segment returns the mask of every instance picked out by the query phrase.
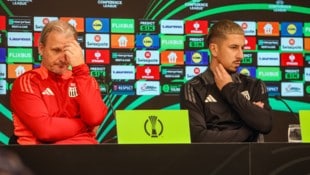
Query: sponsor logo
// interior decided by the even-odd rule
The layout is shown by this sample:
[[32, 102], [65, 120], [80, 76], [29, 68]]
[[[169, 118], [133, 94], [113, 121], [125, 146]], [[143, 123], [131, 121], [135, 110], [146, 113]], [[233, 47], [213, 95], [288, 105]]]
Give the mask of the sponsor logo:
[[310, 51], [310, 38], [304, 38], [304, 50], [309, 51]]
[[237, 71], [241, 74], [253, 77], [255, 78], [256, 76], [256, 67], [239, 67]]
[[27, 71], [33, 70], [32, 69], [32, 64], [10, 64], [6, 65], [8, 66], [8, 78], [13, 78], [13, 79], [18, 77]]
[[160, 85], [159, 81], [137, 81], [136, 84], [136, 94], [139, 95], [160, 95]]
[[91, 64], [110, 64], [110, 52], [109, 50], [93, 49], [86, 49], [86, 63]]
[[117, 83], [113, 82], [112, 85], [112, 94], [121, 95], [135, 95], [134, 86], [133, 84], [129, 83]]
[[279, 53], [273, 52], [258, 52], [257, 59], [257, 65], [266, 66], [279, 66], [280, 64], [280, 57]]
[[43, 92], [42, 90], [42, 95], [50, 96], [54, 96], [54, 95], [53, 91], [49, 88], [46, 88]]
[[7, 63], [11, 63], [15, 62], [13, 63], [23, 62], [32, 63], [33, 61], [33, 56], [32, 49], [30, 48], [8, 48], [8, 52]]
[[279, 67], [258, 67], [257, 70], [257, 74], [256, 72], [257, 78], [258, 78], [264, 81], [280, 81], [282, 80], [281, 71]]
[[266, 83], [266, 85], [267, 91], [269, 96], [276, 96], [280, 95], [280, 91], [281, 91], [280, 87], [280, 83]]
[[297, 68], [296, 69], [290, 68], [285, 68], [283, 72], [283, 74], [284, 80], [288, 80], [286, 81], [292, 80], [290, 81], [297, 80], [302, 80], [303, 76], [302, 78], [303, 73], [303, 69], [299, 68], [301, 69]]
[[309, 97], [310, 95], [310, 83], [308, 82], [307, 81], [304, 85], [304, 89], [305, 95]]
[[32, 33], [30, 32], [8, 32], [8, 38], [7, 42], [8, 46], [16, 46], [27, 47], [31, 47], [32, 45]]
[[310, 66], [310, 54], [305, 54], [304, 57], [305, 62], [305, 66]]
[[206, 37], [202, 36], [202, 37], [201, 37], [190, 36], [186, 37], [186, 44], [187, 48], [192, 49], [202, 49], [206, 47], [205, 42], [206, 44]]
[[111, 68], [111, 79], [114, 80], [134, 80], [135, 78], [135, 67], [130, 65], [112, 65]]
[[181, 90], [181, 88], [183, 84], [181, 83], [172, 83], [168, 84], [163, 84], [162, 87], [162, 93], [165, 94], [179, 94]]
[[122, 19], [112, 18], [111, 21], [111, 32], [114, 33], [134, 33], [135, 30], [134, 25], [134, 19]]
[[184, 68], [182, 67], [161, 67], [161, 79], [180, 79], [184, 77]]
[[156, 32], [156, 25], [155, 21], [151, 20], [140, 20], [139, 23], [139, 31], [142, 32]]
[[255, 36], [256, 34], [256, 22], [252, 21], [234, 21], [241, 26], [244, 31], [245, 36]]
[[171, 49], [184, 49], [184, 46], [185, 36], [171, 35], [162, 35], [161, 38], [161, 48], [162, 50]]
[[112, 61], [113, 65], [115, 63], [129, 63], [133, 62], [134, 58], [134, 53], [130, 52], [112, 52], [111, 57], [112, 57]]
[[207, 96], [206, 95], [205, 102], [206, 103], [214, 103], [218, 101], [210, 94]]
[[254, 65], [252, 66], [256, 65], [257, 55], [257, 53], [245, 52], [243, 55], [244, 57], [241, 62], [242, 65]]
[[203, 72], [207, 69], [207, 66], [186, 66], [185, 69], [185, 74], [186, 72], [185, 79], [188, 80], [189, 80]]
[[118, 48], [127, 49], [134, 48], [134, 43], [135, 43], [134, 39], [134, 35], [127, 35], [123, 34], [125, 35], [112, 34], [111, 37], [111, 48]]
[[310, 82], [310, 67], [306, 67], [305, 69], [304, 67], [304, 73], [305, 81], [306, 81]]
[[310, 35], [310, 22], [305, 22], [304, 25], [304, 29], [303, 30], [304, 36], [305, 36], [309, 37]]
[[162, 52], [161, 53], [161, 64], [169, 64], [184, 65], [184, 55], [183, 51], [164, 51]]
[[91, 76], [99, 80], [100, 80], [105, 77], [106, 77], [106, 67], [102, 66], [97, 66], [91, 65], [89, 66], [90, 74]]
[[186, 58], [186, 65], [208, 65], [208, 53], [205, 51], [187, 51], [185, 52]]
[[0, 95], [6, 95], [7, 94], [6, 90], [7, 84], [6, 80], [0, 80]]
[[136, 35], [136, 48], [139, 49], [158, 49], [159, 47], [159, 39], [158, 35]]
[[183, 20], [161, 20], [160, 23], [160, 30], [161, 32], [159, 33], [166, 34], [183, 34], [184, 32], [184, 27]]
[[281, 37], [281, 47], [282, 51], [303, 51], [303, 39], [301, 38], [295, 38]]
[[84, 18], [76, 17], [62, 17], [59, 19], [67, 22], [73, 26], [77, 31], [78, 32], [84, 32]]
[[140, 79], [153, 80], [159, 80], [159, 66], [137, 66], [136, 69], [137, 73], [136, 71], [136, 79]]
[[136, 64], [159, 64], [160, 60], [159, 62], [159, 51], [155, 50], [157, 51], [149, 50], [137, 50], [136, 53]]
[[287, 97], [291, 96], [300, 97], [304, 96], [304, 92], [303, 83], [287, 82], [282, 82], [281, 85], [281, 95], [284, 96], [289, 96]]
[[110, 46], [109, 38], [109, 34], [90, 34], [88, 33], [84, 36], [86, 36], [86, 44], [85, 42], [86, 48], [109, 48]]
[[0, 64], [0, 78], [6, 78], [6, 64]]
[[303, 30], [303, 26], [301, 22], [282, 22], [281, 25], [281, 36], [294, 36], [294, 37], [298, 36], [302, 36], [303, 31], [301, 30]]
[[256, 50], [256, 37], [251, 37], [247, 36], [246, 38], [245, 36], [245, 43], [244, 50]]
[[6, 49], [4, 48], [0, 48], [0, 62], [6, 62]]
[[17, 31], [17, 30], [21, 31], [28, 30], [32, 30], [32, 19], [30, 17], [14, 16], [13, 17], [9, 17], [8, 20], [8, 30], [13, 31], [11, 30]]
[[257, 35], [260, 36], [279, 36], [279, 22], [257, 22], [258, 30], [258, 31]]
[[58, 20], [58, 17], [35, 17], [33, 18], [34, 22], [34, 26], [33, 27], [34, 31], [38, 31], [38, 32], [42, 31], [46, 24], [50, 22], [51, 21]]
[[281, 53], [281, 66], [302, 66], [304, 65], [303, 61], [303, 57], [302, 53]]
[[259, 39], [258, 42], [258, 49], [263, 50], [277, 50], [279, 49], [280, 41], [277, 39], [269, 39], [265, 38], [263, 39]]
[[109, 21], [110, 22], [108, 18], [86, 18], [85, 25], [86, 25], [85, 28], [86, 32], [95, 33], [106, 33], [110, 32], [110, 25]]
[[185, 24], [185, 33], [188, 34], [201, 34], [205, 35], [208, 34], [208, 21], [204, 20], [197, 20], [193, 21], [186, 21]]
[[6, 23], [7, 19], [6, 21], [6, 16], [0, 16], [0, 30], [6, 30], [7, 27], [6, 26], [7, 24]]

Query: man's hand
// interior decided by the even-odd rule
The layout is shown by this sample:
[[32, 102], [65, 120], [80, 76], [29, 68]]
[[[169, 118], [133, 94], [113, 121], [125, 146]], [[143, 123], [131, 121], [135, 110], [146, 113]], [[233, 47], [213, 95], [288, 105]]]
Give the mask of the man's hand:
[[215, 68], [213, 74], [214, 72], [214, 79], [216, 84], [220, 91], [223, 87], [227, 84], [231, 82], [233, 82], [231, 77], [230, 75], [225, 69], [222, 64], [218, 64]]
[[67, 60], [72, 67], [78, 66], [85, 63], [83, 54], [82, 49], [79, 44], [76, 40], [72, 40], [74, 41], [65, 44], [64, 49], [66, 57]]
[[260, 101], [256, 102], [253, 102], [253, 104], [261, 108], [264, 108], [264, 103]]

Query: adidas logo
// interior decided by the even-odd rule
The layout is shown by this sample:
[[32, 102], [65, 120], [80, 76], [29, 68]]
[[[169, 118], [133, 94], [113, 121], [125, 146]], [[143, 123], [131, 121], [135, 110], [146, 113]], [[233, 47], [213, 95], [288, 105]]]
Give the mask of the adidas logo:
[[217, 102], [217, 101], [213, 96], [209, 94], [205, 99], [205, 103], [213, 102]]
[[54, 96], [54, 94], [50, 88], [46, 88], [42, 93], [43, 95]]

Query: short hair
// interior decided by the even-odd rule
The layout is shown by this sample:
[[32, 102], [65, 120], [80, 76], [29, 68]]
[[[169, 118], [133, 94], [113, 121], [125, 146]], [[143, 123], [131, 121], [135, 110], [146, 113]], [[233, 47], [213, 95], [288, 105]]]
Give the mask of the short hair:
[[55, 31], [65, 33], [69, 35], [72, 35], [77, 41], [78, 34], [74, 26], [65, 21], [59, 20], [54, 20], [56, 21], [52, 21], [46, 24], [41, 33], [41, 35], [39, 41], [41, 43], [44, 45], [46, 44], [46, 40], [49, 34], [53, 31]]
[[215, 40], [220, 39], [226, 39], [226, 35], [229, 34], [237, 34], [244, 35], [244, 31], [240, 25], [230, 20], [221, 20], [217, 22], [210, 28], [207, 38], [207, 45], [209, 46], [210, 43], [215, 42]]

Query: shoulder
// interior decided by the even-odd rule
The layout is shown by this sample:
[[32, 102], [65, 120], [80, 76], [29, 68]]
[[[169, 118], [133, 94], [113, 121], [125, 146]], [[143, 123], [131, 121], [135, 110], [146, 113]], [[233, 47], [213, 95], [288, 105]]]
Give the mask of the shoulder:
[[206, 71], [194, 77], [186, 83], [193, 86], [201, 85], [204, 86], [209, 85], [214, 83], [213, 75], [212, 74], [210, 70], [206, 70]]
[[33, 86], [36, 84], [40, 83], [42, 81], [42, 77], [41, 76], [38, 72], [34, 70], [29, 70], [31, 71], [28, 71], [19, 76], [14, 82], [13, 85], [13, 89], [19, 89], [23, 92], [33, 93]]

